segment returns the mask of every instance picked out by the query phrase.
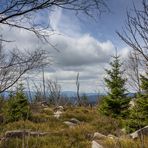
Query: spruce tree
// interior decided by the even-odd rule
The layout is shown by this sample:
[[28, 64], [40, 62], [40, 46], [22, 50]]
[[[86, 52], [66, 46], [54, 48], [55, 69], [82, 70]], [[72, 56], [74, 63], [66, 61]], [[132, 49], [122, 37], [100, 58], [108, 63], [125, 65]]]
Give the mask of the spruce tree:
[[141, 87], [143, 91], [144, 94], [148, 94], [148, 73], [146, 73], [146, 76], [141, 75]]
[[107, 87], [108, 89], [108, 95], [104, 97], [104, 98], [101, 103], [100, 108], [101, 113], [102, 113], [109, 116], [115, 117], [122, 116], [126, 116], [127, 111], [129, 102], [129, 98], [128, 100], [125, 94], [126, 89], [125, 88], [126, 79], [122, 77], [124, 76], [123, 75], [124, 71], [121, 70], [122, 64], [120, 61], [120, 57], [116, 54], [117, 55], [113, 56], [113, 60], [114, 61], [110, 62], [111, 69], [106, 69], [106, 74], [107, 72], [108, 77], [104, 79]]
[[131, 110], [130, 114], [130, 118], [128, 122], [127, 121], [127, 125], [128, 127], [130, 132], [133, 131], [134, 131], [147, 125], [148, 125], [148, 72], [145, 76], [141, 75], [141, 88], [142, 90], [141, 94], [137, 94], [134, 108]]
[[23, 84], [20, 84], [15, 94], [10, 94], [10, 97], [6, 104], [6, 106], [4, 108], [4, 112], [5, 122], [10, 122], [20, 120], [25, 120], [29, 118], [31, 114], [29, 104], [27, 99], [24, 93], [24, 89], [22, 85]]
[[141, 76], [141, 85], [142, 93], [138, 95], [136, 102], [136, 105], [138, 113], [140, 114], [141, 120], [142, 121], [144, 126], [148, 124], [148, 74], [147, 72], [147, 77], [142, 75]]
[[139, 108], [141, 108], [141, 111], [142, 109], [145, 113], [145, 116], [146, 114], [148, 118], [148, 72], [145, 76], [141, 75], [141, 80], [140, 78], [141, 82], [141, 85], [142, 93], [138, 95], [137, 100], [136, 102]]

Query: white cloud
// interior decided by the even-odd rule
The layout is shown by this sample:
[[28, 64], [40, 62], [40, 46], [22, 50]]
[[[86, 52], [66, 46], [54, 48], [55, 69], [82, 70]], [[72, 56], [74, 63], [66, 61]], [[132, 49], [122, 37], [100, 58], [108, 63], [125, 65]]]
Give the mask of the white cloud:
[[55, 47], [57, 48], [61, 51], [58, 53], [54, 52], [53, 55], [57, 60], [57, 65], [66, 66], [75, 66], [90, 65], [98, 63], [103, 63], [107, 62], [110, 57], [110, 53], [111, 54], [114, 47], [112, 43], [109, 41], [104, 42], [100, 42], [94, 38], [87, 34], [85, 34], [78, 38], [69, 37], [65, 36], [53, 36], [52, 41], [53, 44], [58, 46]]
[[[114, 46], [112, 42], [108, 40], [102, 42], [87, 33], [82, 33], [78, 21], [75, 19], [70, 19], [69, 16], [64, 15], [61, 9], [54, 8], [56, 9], [49, 15], [50, 19], [50, 24], [53, 29], [58, 31], [56, 32], [62, 35], [54, 35], [49, 37], [50, 43], [56, 47], [61, 52], [58, 52], [51, 47], [50, 45], [41, 43], [34, 35], [34, 34], [27, 31], [22, 30], [18, 29], [11, 29], [10, 31], [8, 27], [3, 27], [2, 33], [4, 37], [9, 40], [13, 40], [16, 42], [9, 43], [4, 47], [10, 49], [16, 46], [21, 49], [33, 49], [39, 47], [49, 50], [55, 62], [51, 67], [47, 68], [45, 72], [45, 77], [51, 79], [57, 79], [62, 86], [63, 90], [75, 90], [76, 88], [75, 84], [76, 76], [79, 71], [80, 75], [80, 81], [81, 91], [89, 92], [93, 91], [93, 92], [97, 89], [103, 92], [102, 82], [104, 75], [104, 69], [108, 64], [110, 57], [114, 52]], [[121, 56], [126, 57], [128, 52], [128, 48], [124, 48], [126, 49], [121, 50]], [[42, 80], [42, 75], [43, 74], [39, 73], [35, 75], [36, 79]]]
[[129, 53], [130, 49], [131, 48], [125, 47], [121, 49], [119, 50], [121, 51], [118, 51], [120, 56], [124, 59], [125, 57], [126, 59]]
[[53, 30], [59, 31], [59, 25], [61, 18], [62, 13], [62, 9], [58, 7], [54, 7], [54, 10], [50, 13], [49, 17], [49, 21], [50, 25]]

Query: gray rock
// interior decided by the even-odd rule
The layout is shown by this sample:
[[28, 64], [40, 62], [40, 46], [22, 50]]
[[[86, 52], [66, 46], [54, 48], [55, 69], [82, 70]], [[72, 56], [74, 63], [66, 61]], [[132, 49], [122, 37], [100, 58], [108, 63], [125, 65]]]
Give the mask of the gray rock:
[[55, 112], [54, 113], [54, 117], [58, 119], [59, 119], [62, 113], [61, 111], [57, 111]]
[[65, 121], [64, 123], [70, 127], [72, 127], [76, 126], [76, 124], [69, 121]]
[[121, 131], [123, 134], [126, 134], [127, 130], [126, 132], [126, 128], [122, 128]]
[[94, 139], [103, 139], [108, 137], [100, 133], [96, 132], [94, 134]]
[[29, 130], [15, 130], [11, 131], [7, 131], [5, 134], [5, 138], [13, 138], [11, 137], [16, 138], [23, 138], [21, 137], [25, 136], [29, 134]]
[[114, 139], [118, 139], [119, 138], [111, 134], [110, 133], [107, 137], [114, 140]]
[[130, 136], [132, 139], [135, 139], [139, 137], [137, 132], [133, 132], [135, 133], [131, 133]]
[[64, 107], [62, 106], [58, 106], [54, 108], [54, 111], [64, 111]]
[[64, 110], [64, 107], [62, 106], [58, 106], [58, 109], [63, 110]]
[[29, 135], [32, 136], [36, 137], [37, 136], [45, 136], [49, 134], [48, 132], [30, 132]]
[[7, 140], [7, 138], [3, 137], [1, 137], [0, 140], [0, 145], [1, 143], [2, 142]]
[[75, 124], [80, 124], [80, 121], [79, 120], [75, 118], [71, 118], [70, 121], [71, 122]]
[[129, 109], [132, 109], [135, 105], [135, 99], [132, 99], [129, 103]]
[[98, 143], [97, 142], [93, 140], [92, 143], [92, 147], [90, 148], [103, 148], [103, 146]]
[[43, 107], [48, 107], [48, 103], [45, 101], [40, 101], [42, 102], [38, 102], [37, 104]]
[[133, 139], [135, 139], [141, 136], [142, 135], [148, 135], [148, 126], [146, 126], [130, 134], [130, 137]]
[[8, 131], [6, 132], [4, 137], [2, 137], [6, 139], [7, 138], [22, 138], [24, 136], [35, 136], [33, 137], [38, 136], [45, 136], [51, 134], [48, 132], [42, 132], [34, 131], [30, 132], [30, 130], [15, 130], [11, 131]]

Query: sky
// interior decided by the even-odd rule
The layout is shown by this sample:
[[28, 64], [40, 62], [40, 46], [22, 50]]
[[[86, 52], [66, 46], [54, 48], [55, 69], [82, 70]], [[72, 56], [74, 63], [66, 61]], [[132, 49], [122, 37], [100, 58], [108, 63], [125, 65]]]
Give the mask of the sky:
[[[50, 45], [45, 43], [41, 43], [33, 34], [28, 32], [24, 30], [9, 28], [5, 26], [1, 29], [4, 38], [15, 41], [3, 46], [7, 49], [11, 49], [17, 47], [20, 49], [31, 49], [40, 47], [49, 51], [52, 61], [50, 66], [45, 68], [45, 76], [47, 79], [56, 80], [61, 86], [63, 91], [76, 91], [76, 77], [79, 72], [80, 91], [85, 93], [90, 92], [106, 92], [103, 79], [106, 75], [105, 72], [105, 68], [109, 68], [109, 61], [111, 60], [111, 56], [115, 53], [115, 48], [117, 48], [120, 55], [123, 61], [124, 61], [127, 56], [130, 49], [121, 39], [117, 36], [116, 31], [121, 31], [124, 26], [126, 19], [126, 11], [131, 10], [134, 2], [137, 8], [141, 8], [140, 0], [107, 0], [107, 3], [110, 10], [101, 14], [96, 20], [89, 18], [85, 15], [76, 16], [74, 12], [67, 11], [60, 8], [55, 7], [52, 12], [40, 13], [36, 20], [42, 24], [50, 23], [50, 28], [45, 31], [50, 33], [51, 27], [54, 31], [54, 35], [50, 35], [48, 39], [49, 39], [50, 43], [55, 46], [58, 51], [54, 49]], [[34, 75], [27, 75], [31, 83], [32, 79], [38, 83], [42, 80], [42, 72], [34, 72]]]

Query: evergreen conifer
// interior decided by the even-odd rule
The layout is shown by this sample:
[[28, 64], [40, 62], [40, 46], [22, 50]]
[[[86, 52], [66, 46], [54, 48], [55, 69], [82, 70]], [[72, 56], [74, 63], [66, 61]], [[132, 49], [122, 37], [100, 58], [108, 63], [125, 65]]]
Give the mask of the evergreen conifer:
[[108, 77], [104, 79], [109, 91], [107, 96], [105, 96], [101, 103], [99, 111], [100, 110], [103, 114], [114, 117], [122, 116], [126, 116], [127, 110], [128, 110], [129, 98], [128, 100], [125, 93], [126, 91], [125, 86], [126, 80], [127, 79], [123, 78], [124, 71], [121, 70], [122, 64], [120, 61], [120, 57], [116, 54], [117, 55], [113, 56], [113, 60], [110, 64], [111, 68], [110, 70], [106, 69], [106, 70]]

